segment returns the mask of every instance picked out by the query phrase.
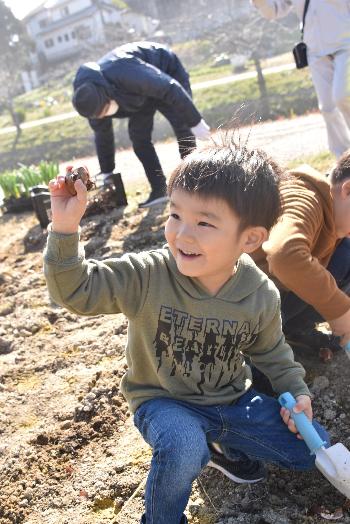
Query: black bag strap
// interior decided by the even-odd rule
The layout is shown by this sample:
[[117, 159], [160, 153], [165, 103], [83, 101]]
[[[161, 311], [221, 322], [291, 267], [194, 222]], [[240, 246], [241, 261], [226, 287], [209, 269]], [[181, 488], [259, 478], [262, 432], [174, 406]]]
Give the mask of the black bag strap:
[[305, 0], [305, 2], [304, 6], [302, 22], [300, 26], [301, 34], [301, 38], [303, 41], [304, 30], [305, 20], [309, 4], [310, 0]]

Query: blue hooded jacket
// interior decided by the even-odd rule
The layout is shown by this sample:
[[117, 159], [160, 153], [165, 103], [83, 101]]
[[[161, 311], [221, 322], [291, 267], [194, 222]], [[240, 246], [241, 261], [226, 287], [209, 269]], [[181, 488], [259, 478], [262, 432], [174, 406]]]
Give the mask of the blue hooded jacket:
[[[182, 115], [184, 122], [189, 128], [197, 125], [201, 119], [201, 115], [193, 104], [188, 74], [175, 54], [162, 44], [150, 42], [136, 42], [120, 46], [105, 55], [97, 62], [86, 63], [79, 67], [73, 83], [74, 91], [84, 83], [89, 82], [102, 86], [109, 97], [118, 103], [119, 109], [112, 118], [122, 118], [129, 117], [147, 107], [151, 104], [157, 107], [157, 102], [175, 107], [178, 113]], [[109, 172], [114, 161], [114, 139], [111, 117], [106, 117], [102, 119], [89, 119], [90, 126], [94, 129], [96, 146], [102, 172]]]

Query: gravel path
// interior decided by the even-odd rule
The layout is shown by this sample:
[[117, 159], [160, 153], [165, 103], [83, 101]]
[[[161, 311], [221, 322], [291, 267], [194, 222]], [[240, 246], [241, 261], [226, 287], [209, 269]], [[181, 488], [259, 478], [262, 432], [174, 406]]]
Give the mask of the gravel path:
[[[261, 147], [282, 164], [301, 156], [316, 154], [328, 149], [325, 125], [322, 116], [318, 113], [313, 113], [305, 116], [257, 124], [251, 127], [242, 128], [240, 132], [243, 140], [249, 136], [249, 147]], [[131, 149], [126, 149], [117, 152], [116, 158], [117, 168], [122, 174], [125, 185], [128, 187], [128, 182], [145, 181], [143, 170], [141, 165]], [[179, 160], [177, 152], [177, 144], [173, 139], [165, 142], [155, 144], [163, 168], [167, 176], [173, 169]], [[100, 172], [96, 156], [62, 163], [61, 169], [70, 164], [86, 164], [92, 173]]]

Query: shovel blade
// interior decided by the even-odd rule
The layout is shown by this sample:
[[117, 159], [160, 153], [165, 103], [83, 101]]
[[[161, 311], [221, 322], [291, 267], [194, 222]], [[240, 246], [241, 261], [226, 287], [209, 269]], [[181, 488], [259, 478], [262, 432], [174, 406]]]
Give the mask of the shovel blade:
[[350, 452], [343, 444], [338, 443], [328, 448], [323, 448], [317, 451], [315, 463], [317, 467], [326, 478], [343, 494], [348, 498], [350, 498]]

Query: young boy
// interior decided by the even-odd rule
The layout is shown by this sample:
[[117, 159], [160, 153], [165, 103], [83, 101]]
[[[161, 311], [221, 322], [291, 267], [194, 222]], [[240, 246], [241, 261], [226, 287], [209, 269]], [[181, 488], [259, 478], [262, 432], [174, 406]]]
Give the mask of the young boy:
[[[145, 512], [140, 522], [150, 524], [182, 524], [187, 522], [184, 512], [190, 495], [192, 482], [209, 462], [238, 482], [255, 482], [266, 477], [262, 461], [273, 462], [285, 468], [304, 470], [314, 467], [314, 460], [303, 441], [297, 438], [296, 429], [288, 411], [280, 408], [276, 399], [258, 394], [251, 388], [251, 372], [243, 356], [249, 356], [256, 367], [268, 376], [276, 392], [290, 391], [297, 399], [296, 411], [304, 411], [312, 419], [310, 395], [304, 380], [304, 369], [294, 361], [291, 349], [285, 342], [281, 329], [278, 291], [265, 274], [258, 269], [247, 254], [253, 251], [265, 240], [280, 211], [279, 187], [280, 169], [260, 151], [250, 151], [227, 143], [222, 145], [211, 144], [201, 151], [196, 150], [183, 160], [172, 175], [169, 184], [170, 212], [165, 231], [168, 246], [161, 249], [99, 261], [85, 260], [83, 250], [79, 245], [79, 223], [86, 207], [86, 189], [81, 181], [75, 181], [77, 196], [67, 194], [62, 176], [51, 182], [52, 224], [45, 255], [45, 272], [50, 293], [54, 301], [79, 314], [124, 313], [129, 319], [127, 351], [128, 369], [122, 381], [122, 390], [134, 415], [135, 424], [154, 452], [146, 487]], [[226, 469], [224, 456], [213, 451], [212, 442], [221, 447], [231, 459]], [[323, 439], [328, 440], [325, 430], [314, 422]]]

